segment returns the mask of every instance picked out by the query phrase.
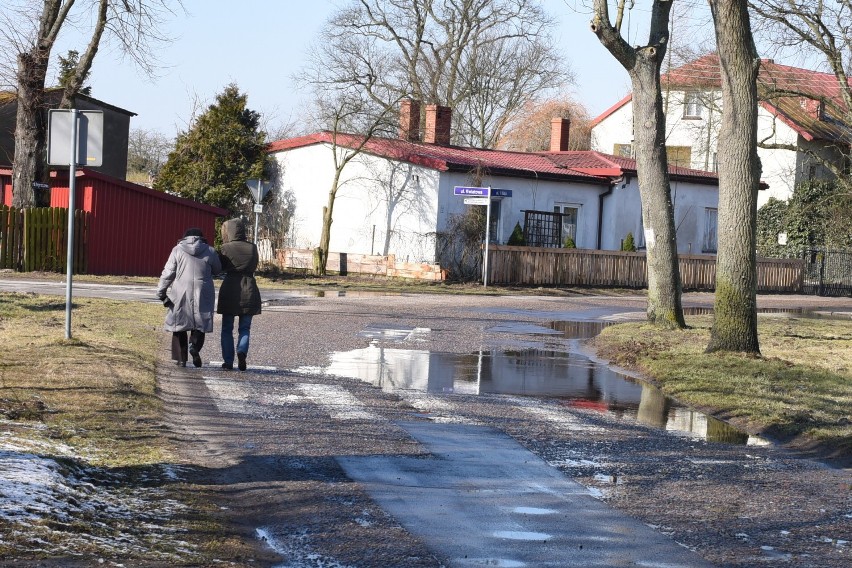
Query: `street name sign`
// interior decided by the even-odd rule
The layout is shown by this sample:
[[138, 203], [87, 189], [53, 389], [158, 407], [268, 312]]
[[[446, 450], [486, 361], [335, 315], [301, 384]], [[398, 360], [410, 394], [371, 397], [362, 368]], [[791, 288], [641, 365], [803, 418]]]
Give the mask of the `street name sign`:
[[488, 205], [489, 201], [488, 197], [466, 197], [463, 202], [467, 205]]
[[506, 189], [499, 189], [484, 187], [470, 187], [454, 186], [454, 195], [459, 196], [467, 196], [486, 197], [490, 194], [491, 197], [512, 197], [512, 190]]

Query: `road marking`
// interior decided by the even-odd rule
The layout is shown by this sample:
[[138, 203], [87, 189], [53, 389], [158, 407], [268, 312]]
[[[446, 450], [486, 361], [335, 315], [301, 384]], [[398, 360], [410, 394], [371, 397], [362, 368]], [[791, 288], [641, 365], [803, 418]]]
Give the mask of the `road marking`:
[[216, 378], [207, 376], [203, 376], [204, 382], [208, 389], [213, 395], [214, 402], [218, 410], [223, 413], [251, 414], [251, 410], [249, 406], [250, 393], [245, 389], [243, 384], [233, 380]]
[[309, 383], [302, 383], [297, 386], [309, 399], [322, 408], [333, 418], [341, 420], [371, 420], [378, 421], [382, 419], [375, 414], [370, 412], [348, 391], [333, 385]]

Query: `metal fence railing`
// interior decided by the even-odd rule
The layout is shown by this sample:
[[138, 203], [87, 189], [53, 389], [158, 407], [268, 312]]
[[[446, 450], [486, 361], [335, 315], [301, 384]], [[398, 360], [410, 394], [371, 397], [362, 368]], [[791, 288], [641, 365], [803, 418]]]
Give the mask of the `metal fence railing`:
[[809, 249], [804, 251], [803, 257], [805, 261], [805, 272], [803, 289], [804, 293], [825, 296], [845, 296], [852, 295], [852, 252], [844, 251], [833, 251], [814, 249]]

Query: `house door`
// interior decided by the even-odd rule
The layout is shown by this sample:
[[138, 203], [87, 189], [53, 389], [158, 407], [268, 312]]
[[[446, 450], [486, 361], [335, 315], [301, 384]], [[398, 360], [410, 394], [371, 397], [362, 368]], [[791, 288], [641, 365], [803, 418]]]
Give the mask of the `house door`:
[[579, 246], [577, 239], [577, 230], [579, 207], [578, 205], [571, 205], [555, 204], [553, 212], [561, 214], [561, 244], [564, 246], [565, 241], [569, 238], [574, 242], [575, 246]]

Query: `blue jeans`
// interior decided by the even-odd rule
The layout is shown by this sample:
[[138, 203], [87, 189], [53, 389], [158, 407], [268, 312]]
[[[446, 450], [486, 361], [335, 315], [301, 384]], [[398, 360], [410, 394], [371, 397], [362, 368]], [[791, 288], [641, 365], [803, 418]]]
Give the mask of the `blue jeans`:
[[[234, 327], [234, 319], [238, 316], [222, 314], [221, 337], [221, 347], [223, 359], [225, 363], [233, 364], [235, 355], [233, 331]], [[249, 349], [250, 335], [250, 330], [253, 315], [239, 315], [238, 338], [236, 351], [240, 353], [247, 354]]]

